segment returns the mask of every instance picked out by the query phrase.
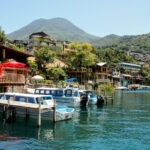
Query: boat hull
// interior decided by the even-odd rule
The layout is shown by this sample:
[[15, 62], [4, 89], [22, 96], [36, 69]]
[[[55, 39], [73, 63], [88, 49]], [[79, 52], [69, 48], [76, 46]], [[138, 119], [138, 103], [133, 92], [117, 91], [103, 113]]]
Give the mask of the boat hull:
[[[17, 117], [24, 117], [25, 119], [26, 115], [30, 118], [37, 119], [38, 119], [39, 112], [38, 111], [38, 110], [29, 109], [23, 108], [15, 108], [16, 116]], [[62, 109], [56, 110], [56, 121], [59, 121], [71, 119], [73, 116], [73, 110], [69, 110], [69, 108], [66, 108], [67, 109]], [[46, 110], [48, 111], [43, 111], [41, 114], [41, 119], [44, 120], [53, 121], [54, 111], [52, 110]], [[3, 110], [1, 106], [0, 108], [0, 112], [4, 111]], [[8, 108], [8, 113], [12, 112], [11, 111], [11, 107], [9, 110]], [[68, 109], [68, 111], [66, 110]]]
[[93, 105], [97, 104], [97, 98], [90, 98], [89, 100], [89, 104]]
[[54, 97], [55, 100], [56, 98], [56, 102], [58, 105], [62, 105], [70, 107], [79, 107], [80, 105], [81, 99], [77, 97], [78, 98], [68, 97], [63, 97], [65, 98], [61, 97]]

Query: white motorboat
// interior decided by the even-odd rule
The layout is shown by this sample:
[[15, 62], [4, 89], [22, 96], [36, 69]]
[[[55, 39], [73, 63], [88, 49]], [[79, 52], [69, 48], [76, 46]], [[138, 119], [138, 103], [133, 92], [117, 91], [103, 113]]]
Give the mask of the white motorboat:
[[[28, 104], [26, 103], [31, 103], [36, 105], [39, 104], [40, 101], [43, 106], [54, 106], [54, 100], [52, 95], [43, 95], [31, 94], [13, 93], [0, 93], [0, 100], [7, 100], [20, 102], [25, 104], [24, 105]], [[64, 106], [56, 105], [56, 121], [71, 119], [73, 115], [74, 111], [74, 108], [69, 108], [66, 106]], [[53, 109], [49, 109], [48, 111], [43, 112], [41, 116], [43, 120], [53, 120], [53, 115], [54, 111]], [[16, 116], [21, 116], [21, 117], [25, 116], [27, 108], [20, 108], [16, 107]], [[28, 112], [29, 116], [32, 118], [38, 118], [38, 111], [33, 109], [29, 109]], [[0, 111], [2, 111], [2, 107], [0, 107]]]

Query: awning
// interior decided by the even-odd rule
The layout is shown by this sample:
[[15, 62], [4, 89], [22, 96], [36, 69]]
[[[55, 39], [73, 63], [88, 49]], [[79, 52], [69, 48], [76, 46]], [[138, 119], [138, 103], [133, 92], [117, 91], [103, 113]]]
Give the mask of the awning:
[[9, 62], [2, 63], [1, 66], [4, 67], [12, 67], [19, 68], [27, 66], [25, 65], [27, 64], [15, 61], [7, 61]]
[[77, 82], [77, 78], [70, 78], [65, 81], [67, 82]]

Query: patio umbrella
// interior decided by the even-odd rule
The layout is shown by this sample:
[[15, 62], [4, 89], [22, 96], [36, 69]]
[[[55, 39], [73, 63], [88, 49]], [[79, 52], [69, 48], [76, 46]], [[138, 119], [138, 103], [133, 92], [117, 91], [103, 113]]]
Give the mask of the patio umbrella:
[[2, 63], [1, 66], [4, 67], [13, 67], [18, 68], [25, 67], [27, 65], [25, 64], [20, 62], [14, 61], [10, 61], [8, 62]]
[[33, 80], [43, 80], [44, 78], [43, 77], [39, 75], [36, 75], [31, 78]]

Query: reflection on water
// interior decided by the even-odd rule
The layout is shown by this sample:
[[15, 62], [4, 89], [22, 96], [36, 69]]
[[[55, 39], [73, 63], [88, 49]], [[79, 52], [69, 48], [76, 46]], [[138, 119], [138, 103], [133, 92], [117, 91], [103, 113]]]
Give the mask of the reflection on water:
[[18, 119], [15, 123], [9, 124], [0, 124], [0, 149], [5, 149], [12, 150], [16, 149], [20, 150], [32, 149], [57, 150], [66, 149], [64, 150], [77, 149], [86, 149], [91, 150], [104, 149], [109, 150], [124, 149], [122, 150], [131, 149], [139, 150], [144, 149], [150, 149], [150, 130], [149, 126], [150, 120], [150, 93], [125, 93], [121, 93], [116, 93], [114, 103], [113, 105], [109, 104], [102, 107], [92, 106], [84, 108], [78, 108], [75, 113], [73, 120], [58, 122], [55, 125], [50, 122], [42, 121], [42, 128], [36, 128], [37, 120], [32, 120], [26, 121], [22, 119]]

